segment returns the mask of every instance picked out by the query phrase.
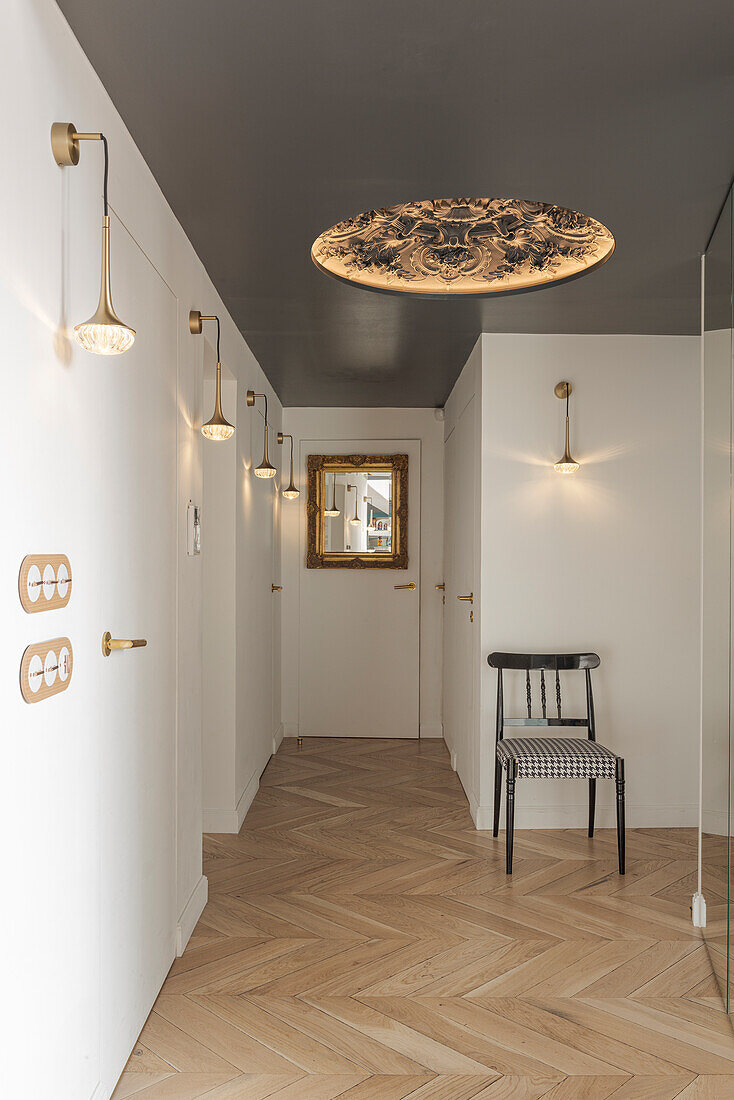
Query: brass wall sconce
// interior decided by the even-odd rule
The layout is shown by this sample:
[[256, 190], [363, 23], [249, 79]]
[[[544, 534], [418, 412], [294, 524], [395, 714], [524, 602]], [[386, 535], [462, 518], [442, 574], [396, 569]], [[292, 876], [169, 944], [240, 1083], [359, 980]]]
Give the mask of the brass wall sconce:
[[278, 432], [277, 437], [277, 441], [281, 446], [286, 438], [290, 439], [290, 480], [288, 485], [282, 492], [283, 497], [290, 500], [298, 498], [300, 494], [298, 488], [294, 485], [293, 466], [293, 438], [291, 434]]
[[202, 321], [216, 321], [217, 328], [215, 408], [211, 419], [201, 427], [201, 431], [205, 438], [214, 441], [225, 441], [231, 438], [235, 431], [235, 427], [227, 421], [222, 412], [221, 399], [220, 327], [219, 317], [215, 315], [202, 315], [197, 309], [189, 312], [189, 327], [191, 335], [200, 335], [202, 331]]
[[355, 509], [354, 516], [349, 521], [350, 525], [355, 526], [361, 526], [361, 521], [358, 514], [358, 497], [356, 491], [358, 486], [347, 483], [346, 492], [355, 491]]
[[267, 396], [264, 394], [257, 394], [252, 390], [248, 390], [246, 396], [246, 402], [248, 407], [254, 407], [256, 398], [263, 398], [265, 411], [264, 416], [265, 423], [264, 430], [264, 448], [262, 461], [259, 466], [255, 467], [253, 472], [258, 478], [265, 479], [270, 479], [275, 477], [277, 471], [270, 463], [268, 455], [268, 413]]
[[95, 312], [87, 321], [75, 326], [73, 331], [75, 340], [85, 350], [102, 355], [114, 355], [123, 353], [131, 347], [135, 339], [135, 330], [121, 321], [115, 312], [112, 303], [110, 284], [110, 262], [108, 196], [108, 178], [109, 160], [107, 140], [102, 133], [80, 133], [72, 123], [54, 123], [51, 128], [51, 141], [52, 151], [57, 164], [63, 167], [78, 165], [80, 150], [80, 142], [84, 140], [102, 141], [104, 152], [102, 242], [101, 284], [99, 301]]
[[560, 399], [566, 401], [565, 432], [565, 449], [562, 458], [554, 464], [555, 471], [564, 474], [572, 474], [578, 470], [580, 464], [570, 455], [569, 434], [569, 398], [573, 388], [571, 383], [567, 381], [560, 381], [554, 388], [555, 395]]
[[329, 517], [337, 517], [341, 514], [336, 502], [336, 482], [337, 476], [335, 471], [332, 478], [332, 500], [330, 508], [324, 507], [324, 516]]

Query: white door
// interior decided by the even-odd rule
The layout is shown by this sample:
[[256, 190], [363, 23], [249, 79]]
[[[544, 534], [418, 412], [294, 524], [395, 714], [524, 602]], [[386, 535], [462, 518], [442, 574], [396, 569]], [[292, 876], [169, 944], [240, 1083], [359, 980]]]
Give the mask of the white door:
[[[114, 223], [112, 259], [116, 305], [138, 330], [135, 345], [117, 361], [89, 356], [89, 376], [97, 379], [100, 450], [98, 498], [89, 501], [90, 510], [103, 516], [96, 553], [78, 566], [79, 587], [92, 589], [97, 632], [74, 673], [79, 680], [93, 678], [97, 700], [95, 723], [101, 758], [101, 1047], [103, 1068], [121, 1068], [174, 957], [176, 921], [174, 815], [176, 656], [176, 407], [177, 299], [122, 226]], [[117, 639], [147, 639], [147, 646], [102, 656], [100, 638], [106, 629]]]
[[474, 602], [459, 597], [476, 597], [474, 550], [476, 505], [475, 498], [475, 398], [473, 397], [460, 415], [445, 447], [445, 541], [444, 690], [444, 736], [452, 756], [452, 762], [469, 797], [477, 796], [478, 748], [474, 736]]
[[[371, 454], [408, 453], [409, 461], [408, 569], [301, 569], [299, 661], [300, 673], [299, 710], [299, 733], [303, 736], [418, 738], [419, 732], [420, 484], [420, 440], [301, 441], [301, 467], [305, 468], [307, 454]], [[364, 501], [360, 500], [357, 508], [364, 519]], [[355, 502], [348, 497], [346, 506], [352, 511]], [[301, 557], [305, 561], [305, 541]], [[412, 583], [416, 588], [401, 587]]]

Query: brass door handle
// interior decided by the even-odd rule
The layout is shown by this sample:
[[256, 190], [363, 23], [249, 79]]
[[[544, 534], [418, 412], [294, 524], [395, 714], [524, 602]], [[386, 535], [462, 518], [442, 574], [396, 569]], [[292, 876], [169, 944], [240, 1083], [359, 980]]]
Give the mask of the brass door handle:
[[438, 591], [445, 591], [445, 583], [442, 583], [435, 585], [435, 590]]
[[282, 590], [282, 586], [280, 585], [271, 584], [271, 590], [274, 594], [274, 592], [279, 592]]
[[460, 595], [456, 598], [460, 601], [465, 601], [469, 602], [473, 604], [473, 592], [468, 595]]
[[147, 646], [147, 639], [113, 639], [108, 631], [102, 635], [102, 652], [105, 657], [109, 657], [113, 650], [123, 650]]
[[400, 590], [405, 589], [413, 591], [417, 588], [415, 582], [411, 582], [406, 584], [396, 585], [394, 587], [395, 590]]

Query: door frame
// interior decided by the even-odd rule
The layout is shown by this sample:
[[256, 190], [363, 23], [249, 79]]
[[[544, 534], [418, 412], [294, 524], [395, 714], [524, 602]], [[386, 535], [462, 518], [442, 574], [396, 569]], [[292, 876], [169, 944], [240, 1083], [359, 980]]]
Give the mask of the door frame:
[[[417, 661], [417, 735], [405, 739], [419, 741], [421, 737], [421, 674], [422, 664], [421, 635], [422, 601], [421, 596], [423, 584], [422, 569], [422, 524], [421, 519], [423, 495], [422, 472], [422, 458], [423, 440], [418, 436], [378, 437], [363, 438], [336, 434], [327, 438], [297, 437], [298, 468], [302, 493], [298, 537], [298, 589], [296, 599], [290, 603], [291, 610], [295, 609], [297, 623], [295, 629], [296, 685], [297, 717], [296, 730], [286, 729], [286, 735], [301, 735], [301, 633], [304, 620], [302, 602], [301, 572], [306, 561], [307, 535], [305, 516], [306, 501], [305, 496], [307, 455], [311, 453], [348, 454], [358, 453], [371, 454], [384, 454], [394, 452], [409, 453], [409, 478], [412, 471], [417, 471], [419, 513], [417, 518], [409, 519], [408, 570], [396, 570], [397, 583], [402, 583], [413, 572], [418, 580]], [[416, 479], [413, 473], [413, 482], [409, 486], [409, 501], [415, 500]], [[415, 546], [418, 542], [417, 562], [415, 559]], [[384, 571], [378, 570], [376, 575]]]

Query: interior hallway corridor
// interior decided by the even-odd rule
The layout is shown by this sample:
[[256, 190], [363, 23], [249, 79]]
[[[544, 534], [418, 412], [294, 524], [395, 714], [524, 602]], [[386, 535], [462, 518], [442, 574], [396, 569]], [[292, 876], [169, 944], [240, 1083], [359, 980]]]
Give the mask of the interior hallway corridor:
[[695, 874], [695, 830], [629, 830], [627, 878], [617, 877], [615, 832], [601, 829], [592, 842], [580, 831], [525, 831], [516, 836], [515, 873], [505, 877], [504, 838], [475, 830], [443, 741], [309, 740], [300, 748], [288, 738], [268, 767], [239, 836], [208, 835], [204, 854], [211, 898], [183, 957], [175, 961], [113, 1097], [229, 1100], [331, 1100], [334, 1096], [354, 1100], [495, 1100], [507, 1098], [651, 1100], [734, 1096], [734, 1041], [699, 933], [691, 925], [689, 906]]

